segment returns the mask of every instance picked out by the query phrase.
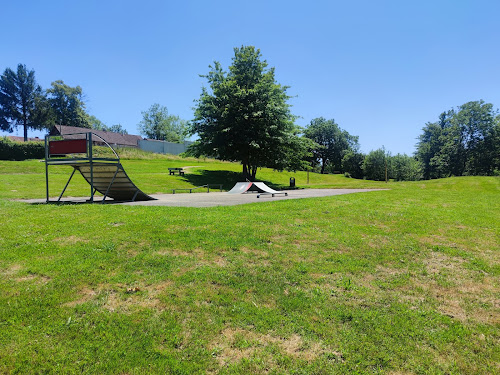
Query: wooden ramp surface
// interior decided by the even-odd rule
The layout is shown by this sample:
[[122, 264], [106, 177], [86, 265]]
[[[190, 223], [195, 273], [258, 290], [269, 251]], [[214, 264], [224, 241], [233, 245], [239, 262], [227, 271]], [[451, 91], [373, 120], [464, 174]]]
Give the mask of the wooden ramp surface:
[[70, 164], [77, 170], [78, 170], [88, 183], [93, 185], [98, 192], [117, 201], [142, 201], [153, 200], [155, 199], [144, 193], [132, 182], [120, 163], [114, 164], [104, 164], [93, 163], [93, 181], [91, 181], [91, 169], [90, 164], [86, 163], [84, 164]]

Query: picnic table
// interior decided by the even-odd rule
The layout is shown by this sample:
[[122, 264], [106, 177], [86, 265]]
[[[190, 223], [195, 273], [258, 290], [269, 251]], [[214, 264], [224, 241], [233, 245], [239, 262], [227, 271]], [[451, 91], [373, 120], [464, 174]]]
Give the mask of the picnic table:
[[177, 171], [179, 175], [184, 175], [184, 171], [183, 168], [168, 168], [169, 172], [169, 175], [175, 175], [175, 174]]

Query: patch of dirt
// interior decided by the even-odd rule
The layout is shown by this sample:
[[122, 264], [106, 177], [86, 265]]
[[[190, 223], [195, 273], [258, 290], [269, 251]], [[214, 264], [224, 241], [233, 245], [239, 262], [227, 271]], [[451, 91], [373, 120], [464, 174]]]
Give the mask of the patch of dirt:
[[0, 275], [7, 277], [17, 274], [23, 267], [21, 265], [15, 264], [13, 265], [12, 265], [8, 268], [4, 270], [0, 271]]
[[362, 235], [363, 240], [366, 241], [367, 246], [373, 249], [378, 249], [382, 248], [386, 246], [390, 243], [390, 241], [387, 236], [377, 235], [369, 235], [371, 236]]
[[108, 224], [113, 227], [118, 227], [126, 224], [123, 222], [112, 222]]
[[52, 241], [58, 243], [59, 245], [66, 246], [74, 245], [78, 243], [90, 243], [89, 239], [76, 236], [72, 235], [72, 236], [54, 238]]
[[423, 262], [426, 267], [427, 271], [431, 274], [437, 274], [443, 272], [444, 270], [449, 271], [457, 272], [458, 268], [465, 261], [461, 258], [455, 257], [450, 257], [440, 253], [433, 252], [430, 256], [423, 261]]
[[267, 258], [269, 257], [269, 253], [267, 251], [263, 250], [245, 247], [241, 247], [239, 250], [245, 254], [246, 254], [254, 256], [261, 258]]
[[[488, 324], [500, 324], [500, 299], [498, 295], [497, 279], [490, 276], [483, 276], [478, 279], [476, 271], [467, 269], [463, 266], [464, 260], [458, 257], [451, 257], [441, 253], [432, 252], [423, 262], [428, 276], [413, 276], [411, 283], [413, 289], [400, 298], [418, 301], [426, 295], [431, 297], [438, 302], [438, 311], [452, 318], [465, 322], [469, 320], [477, 321]], [[424, 296], [417, 292], [417, 290], [423, 291]]]
[[27, 276], [16, 278], [17, 283], [18, 282], [24, 282], [29, 281], [33, 283], [40, 284], [47, 284], [51, 279], [50, 277], [42, 275], [32, 274], [25, 275]]
[[204, 255], [205, 253], [202, 249], [198, 248], [195, 248], [194, 250], [188, 251], [177, 249], [162, 249], [156, 252], [155, 254], [162, 256], [170, 256], [189, 257], [195, 256], [199, 257]]
[[74, 307], [80, 304], [82, 304], [87, 302], [93, 299], [98, 293], [94, 290], [87, 287], [84, 287], [83, 289], [79, 291], [78, 295], [80, 298], [76, 300], [66, 303], [62, 306]]
[[120, 284], [113, 286], [106, 284], [100, 285], [95, 288], [91, 288], [85, 287], [80, 290], [78, 294], [79, 299], [66, 303], [65, 306], [74, 307], [81, 304], [93, 301], [100, 304], [101, 307], [111, 312], [119, 312], [126, 313], [135, 308], [148, 308], [161, 311], [166, 308], [158, 297], [162, 293], [173, 285], [173, 281], [167, 280], [156, 284], [127, 286]]
[[245, 358], [249, 358], [258, 353], [262, 352], [265, 347], [271, 345], [275, 345], [283, 354], [304, 360], [309, 362], [314, 360], [326, 353], [332, 354], [341, 360], [342, 356], [341, 353], [330, 350], [324, 346], [321, 342], [306, 342], [300, 335], [294, 334], [287, 338], [280, 337], [270, 334], [262, 334], [239, 328], [226, 328], [221, 333], [217, 339], [212, 342], [209, 346], [220, 365], [223, 366], [230, 363], [236, 363]]

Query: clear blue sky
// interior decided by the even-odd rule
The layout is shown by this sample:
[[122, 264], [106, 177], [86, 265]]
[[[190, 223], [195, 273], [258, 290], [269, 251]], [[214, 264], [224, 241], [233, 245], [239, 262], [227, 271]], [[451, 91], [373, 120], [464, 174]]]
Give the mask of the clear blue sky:
[[0, 50], [0, 70], [22, 63], [34, 70], [38, 84], [47, 89], [54, 80], [62, 80], [70, 86], [80, 85], [86, 96], [88, 112], [108, 125], [121, 124], [130, 134], [138, 134], [137, 125], [141, 119], [141, 113], [155, 103], [167, 106], [170, 113], [187, 120], [192, 119], [194, 102], [206, 81], [198, 76], [209, 71], [208, 66], [215, 60], [220, 61], [226, 69], [231, 61], [234, 46], [253, 45], [260, 49], [269, 66], [275, 67], [277, 82], [289, 86], [293, 114], [302, 117], [296, 122], [303, 127], [316, 117], [333, 118], [342, 128], [359, 137], [362, 151], [367, 152], [383, 146], [393, 153], [413, 154], [416, 139], [426, 122], [436, 121], [440, 113], [469, 101], [482, 99], [498, 108], [500, 104], [500, 29], [499, 24], [500, 0], [342, 1], [296, 1], [292, 0], [212, 1], [123, 0], [47, 1], [3, 1]]

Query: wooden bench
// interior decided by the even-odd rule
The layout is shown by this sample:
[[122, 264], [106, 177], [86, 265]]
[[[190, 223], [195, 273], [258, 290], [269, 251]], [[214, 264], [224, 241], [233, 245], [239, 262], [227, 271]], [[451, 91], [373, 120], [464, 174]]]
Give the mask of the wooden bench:
[[178, 172], [179, 175], [184, 175], [184, 173], [183, 168], [168, 168], [169, 172], [169, 175], [175, 175], [175, 172]]

